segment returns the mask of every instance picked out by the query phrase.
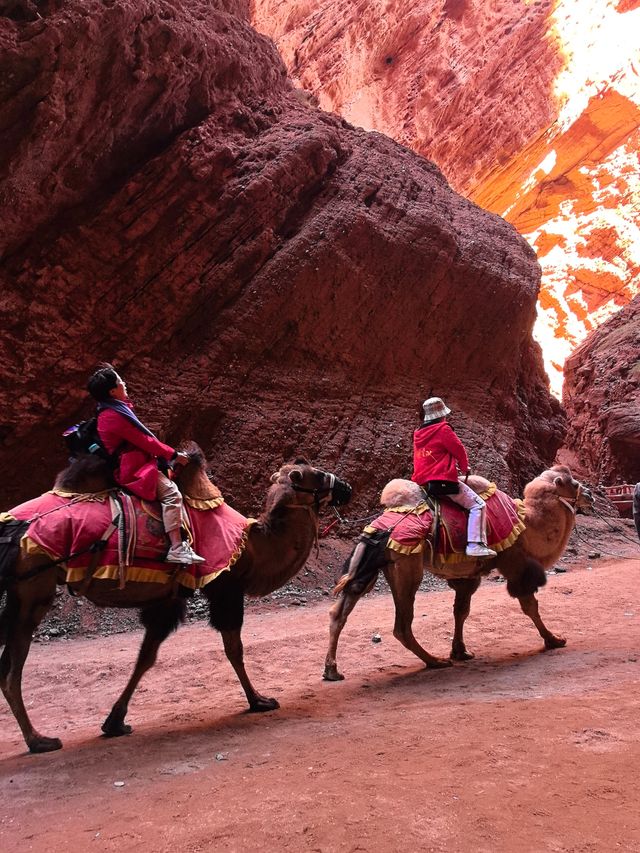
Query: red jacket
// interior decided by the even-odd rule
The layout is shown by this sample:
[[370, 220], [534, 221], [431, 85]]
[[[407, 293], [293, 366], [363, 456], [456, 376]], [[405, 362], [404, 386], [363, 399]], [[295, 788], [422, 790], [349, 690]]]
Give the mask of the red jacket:
[[119, 463], [114, 473], [115, 481], [136, 495], [146, 500], [156, 500], [158, 474], [157, 457], [163, 458], [169, 461], [175, 454], [174, 449], [155, 438], [142, 432], [129, 420], [114, 410], [106, 409], [99, 413], [97, 422], [99, 436], [108, 452], [112, 453], [119, 449]]
[[414, 433], [414, 471], [412, 475], [412, 480], [422, 486], [430, 480], [440, 480], [454, 482], [458, 481], [458, 468], [462, 474], [466, 474], [470, 468], [466, 451], [460, 440], [447, 422], [443, 421], [417, 429]]

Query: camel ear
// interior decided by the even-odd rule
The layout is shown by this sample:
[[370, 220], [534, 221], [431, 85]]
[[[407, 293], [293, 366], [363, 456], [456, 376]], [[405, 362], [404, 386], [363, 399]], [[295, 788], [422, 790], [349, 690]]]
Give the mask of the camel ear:
[[289, 479], [293, 482], [300, 483], [303, 478], [302, 474], [298, 469], [294, 469], [289, 472]]
[[299, 456], [294, 460], [294, 464], [299, 465], [309, 465], [309, 463], [307, 459], [303, 456]]
[[280, 475], [280, 471], [277, 471], [272, 474], [270, 479], [271, 483], [275, 483], [277, 482]]
[[554, 485], [557, 487], [561, 486], [564, 482], [562, 477], [561, 476], [557, 476], [554, 480]]

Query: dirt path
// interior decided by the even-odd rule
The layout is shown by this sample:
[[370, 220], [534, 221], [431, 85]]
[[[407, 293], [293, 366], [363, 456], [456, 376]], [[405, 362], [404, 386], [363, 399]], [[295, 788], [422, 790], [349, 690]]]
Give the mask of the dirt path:
[[[5, 705], [0, 706], [1, 839], [3, 851], [183, 851], [473, 851], [638, 851], [640, 846], [637, 773], [640, 762], [640, 604], [638, 598], [640, 560], [607, 561], [552, 577], [540, 595], [542, 614], [552, 629], [568, 636], [568, 648], [542, 654], [538, 635], [500, 583], [486, 582], [477, 593], [467, 631], [467, 645], [478, 657], [448, 670], [428, 671], [392, 638], [392, 605], [388, 593], [371, 597], [358, 605], [344, 633], [338, 661], [348, 680], [329, 684], [320, 679], [326, 646], [328, 601], [304, 607], [248, 611], [245, 634], [248, 666], [258, 688], [280, 700], [282, 710], [264, 715], [245, 715], [242, 693], [221, 650], [219, 638], [201, 624], [187, 626], [164, 645], [158, 665], [145, 679], [131, 706], [132, 737], [115, 740], [98, 739], [99, 726], [129, 672], [141, 634], [137, 633], [36, 645], [28, 663], [25, 681], [28, 704], [42, 733], [61, 735], [65, 747], [61, 752], [29, 757]], [[451, 593], [419, 592], [415, 631], [433, 653], [446, 655], [451, 640]], [[370, 641], [378, 630], [383, 642]]]

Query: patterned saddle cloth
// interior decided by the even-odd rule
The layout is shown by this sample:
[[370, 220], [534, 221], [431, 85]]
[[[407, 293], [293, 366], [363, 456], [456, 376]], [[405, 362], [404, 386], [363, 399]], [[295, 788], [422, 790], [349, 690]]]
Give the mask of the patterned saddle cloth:
[[[434, 547], [435, 517], [436, 512], [425, 501], [414, 507], [404, 506], [389, 508], [363, 530], [365, 534], [381, 531], [389, 531], [390, 535], [387, 547], [400, 553], [410, 554], [421, 553], [427, 548], [432, 552], [431, 566], [469, 562], [469, 558], [465, 555], [467, 523], [467, 513], [455, 503], [444, 498], [439, 501], [439, 518], [437, 526], [438, 535]], [[480, 496], [487, 502], [487, 544], [498, 553], [513, 544], [525, 528], [524, 521], [524, 503], [503, 493], [493, 484]]]
[[31, 521], [20, 543], [24, 553], [44, 552], [56, 561], [77, 554], [64, 562], [67, 583], [83, 580], [92, 558], [89, 547], [111, 529], [93, 575], [94, 579], [120, 579], [121, 584], [132, 581], [165, 583], [172, 579], [190, 589], [200, 588], [231, 567], [244, 550], [249, 526], [254, 523], [227, 505], [222, 497], [210, 501], [184, 500], [187, 528], [194, 550], [206, 559], [204, 563], [189, 565], [171, 564], [164, 561], [169, 545], [162, 523], [160, 504], [146, 502], [123, 492], [77, 495], [52, 491], [18, 506], [0, 516], [0, 520]]

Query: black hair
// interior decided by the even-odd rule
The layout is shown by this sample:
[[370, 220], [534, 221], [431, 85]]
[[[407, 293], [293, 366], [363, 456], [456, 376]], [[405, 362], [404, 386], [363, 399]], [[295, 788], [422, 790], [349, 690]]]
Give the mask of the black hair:
[[94, 399], [99, 402], [103, 402], [110, 399], [110, 391], [117, 387], [118, 375], [115, 369], [111, 364], [103, 363], [90, 377], [87, 384], [87, 389]]

